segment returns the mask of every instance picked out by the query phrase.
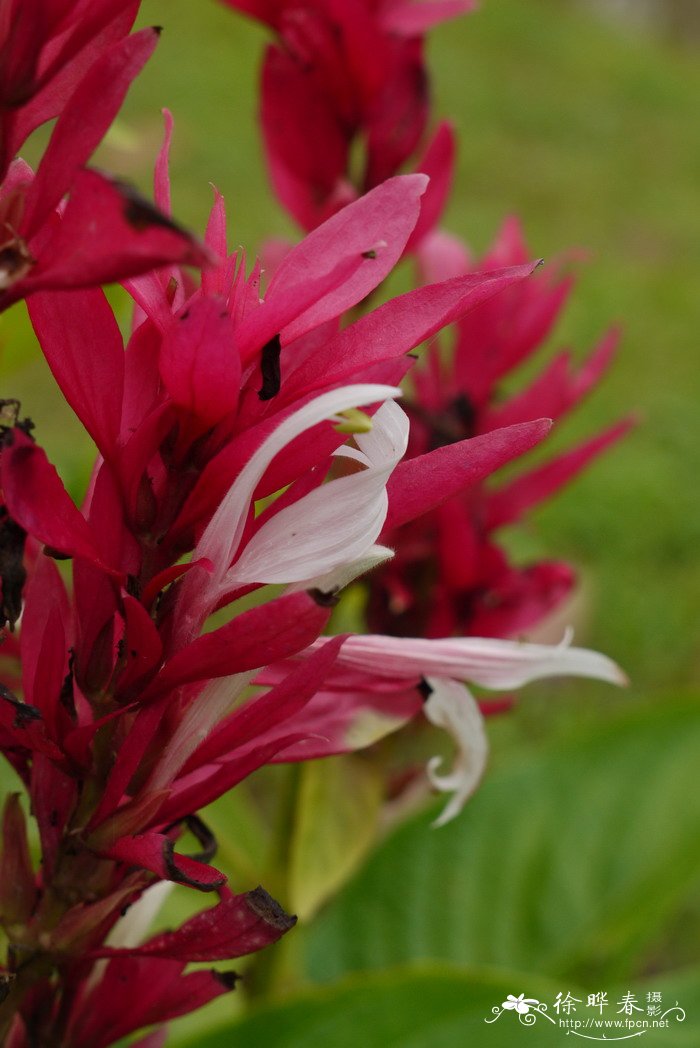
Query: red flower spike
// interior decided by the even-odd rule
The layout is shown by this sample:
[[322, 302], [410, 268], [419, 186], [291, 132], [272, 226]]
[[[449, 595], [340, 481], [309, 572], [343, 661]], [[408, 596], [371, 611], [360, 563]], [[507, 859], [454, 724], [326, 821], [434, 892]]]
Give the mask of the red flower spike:
[[[267, 160], [272, 181], [280, 201], [303, 227], [310, 230], [351, 203], [360, 192], [370, 190], [398, 172], [419, 146], [429, 118], [428, 79], [423, 58], [424, 33], [435, 24], [471, 9], [469, 0], [445, 0], [433, 3], [385, 2], [373, 5], [364, 0], [348, 5], [311, 4], [301, 8], [295, 1], [275, 3], [229, 0], [230, 4], [273, 26], [281, 41], [267, 49], [262, 67], [261, 115]], [[355, 143], [361, 143], [365, 169], [355, 185], [350, 168]], [[429, 209], [434, 221], [440, 210], [444, 187], [438, 188]]]
[[[513, 426], [495, 429], [494, 384], [546, 335], [569, 288], [565, 279], [524, 279], [532, 270], [519, 228], [511, 221], [481, 269], [406, 295], [350, 326], [343, 314], [364, 302], [409, 247], [436, 265], [435, 226], [446, 200], [455, 155], [451, 131], [440, 126], [419, 163], [427, 172], [381, 181], [414, 155], [429, 120], [422, 38], [429, 25], [469, 8], [468, 0], [385, 0], [306, 6], [283, 0], [249, 2], [281, 34], [265, 65], [263, 112], [273, 172], [290, 205], [315, 232], [280, 257], [261, 299], [261, 265], [227, 253], [224, 202], [216, 193], [203, 248], [170, 220], [170, 114], [155, 173], [155, 208], [126, 187], [84, 167], [156, 42], [152, 29], [124, 38], [135, 5], [126, 0], [42, 0], [45, 18], [40, 28], [18, 18], [11, 27], [13, 52], [0, 74], [0, 130], [11, 136], [61, 100], [59, 120], [36, 176], [17, 161], [1, 187], [0, 308], [29, 295], [31, 316], [56, 379], [101, 451], [81, 512], [73, 505], [46, 457], [2, 404], [0, 563], [6, 617], [17, 620], [26, 588], [21, 637], [25, 704], [0, 687], [0, 746], [28, 784], [43, 849], [41, 875], [34, 881], [17, 808], [7, 808], [5, 830], [19, 853], [11, 871], [0, 861], [0, 899], [7, 880], [22, 882], [7, 911], [32, 920], [29, 938], [53, 957], [59, 976], [40, 977], [24, 996], [10, 1037], [13, 1048], [57, 1034], [65, 1046], [102, 1045], [201, 1005], [234, 984], [235, 976], [183, 971], [186, 963], [248, 954], [279, 939], [295, 922], [261, 889], [234, 897], [207, 859], [174, 852], [182, 821], [265, 764], [344, 752], [366, 745], [424, 711], [432, 723], [455, 730], [461, 753], [452, 776], [429, 775], [439, 789], [458, 782], [444, 820], [466, 799], [482, 771], [487, 747], [479, 708], [460, 680], [507, 689], [539, 676], [568, 671], [620, 682], [619, 670], [594, 653], [485, 641], [400, 641], [385, 637], [320, 639], [336, 589], [376, 565], [372, 613], [381, 605], [381, 583], [407, 616], [421, 614], [415, 578], [432, 574], [435, 601], [424, 615], [429, 633], [458, 631], [466, 614], [486, 631], [521, 630], [556, 604], [573, 580], [564, 566], [547, 563], [515, 571], [490, 538], [488, 512], [504, 500], [528, 509], [523, 491], [510, 487], [489, 497], [479, 485], [494, 468], [532, 446], [547, 430], [529, 412], [563, 413], [597, 381], [613, 352], [605, 342], [576, 374], [563, 357], [529, 390], [498, 408]], [[220, 904], [146, 943], [137, 933], [167, 880], [220, 893]], [[395, 402], [408, 351], [455, 320], [461, 327], [453, 366], [435, 355], [417, 374], [410, 461], [396, 469], [409, 438], [408, 419]], [[127, 350], [105, 298], [93, 285], [126, 280], [138, 305]], [[73, 557], [73, 597], [69, 603], [55, 565], [36, 549], [40, 542]], [[233, 602], [264, 585], [287, 585], [285, 595], [241, 613]], [[364, 198], [348, 180], [349, 155], [358, 137], [365, 147]], [[412, 541], [394, 555], [376, 542], [401, 524]], [[549, 474], [533, 474], [541, 495], [575, 467], [554, 463]], [[207, 615], [229, 603], [235, 613], [227, 625], [202, 635]], [[214, 263], [198, 289], [180, 265]], [[437, 265], [448, 274], [467, 256], [453, 245]], [[316, 131], [289, 123], [301, 98]], [[146, 905], [122, 922], [119, 911], [139, 898]], [[256, 501], [285, 489], [260, 512]], [[48, 925], [41, 893], [52, 893]], [[23, 579], [24, 530], [29, 585]], [[250, 683], [266, 690], [248, 700]]]

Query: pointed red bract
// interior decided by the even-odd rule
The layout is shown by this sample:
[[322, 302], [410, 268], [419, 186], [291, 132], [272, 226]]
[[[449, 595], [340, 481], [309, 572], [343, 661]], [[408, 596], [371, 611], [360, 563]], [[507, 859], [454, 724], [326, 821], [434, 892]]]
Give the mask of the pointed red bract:
[[226, 877], [218, 870], [192, 858], [175, 853], [173, 840], [162, 834], [150, 833], [125, 838], [117, 842], [105, 853], [108, 857], [130, 866], [134, 865], [152, 872], [162, 879], [178, 882], [202, 891], [212, 891], [218, 889], [225, 883]]
[[39, 294], [30, 299], [28, 307], [34, 329], [48, 363], [66, 399], [96, 443], [103, 455], [111, 457], [120, 431], [124, 385], [124, 351], [121, 335], [112, 311], [102, 291], [94, 289], [89, 291]]
[[548, 434], [551, 428], [551, 420], [541, 419], [444, 446], [426, 454], [406, 460], [398, 466], [388, 484], [390, 506], [385, 526], [386, 531], [399, 526], [436, 508], [461, 490], [484, 479], [511, 459], [528, 451]]
[[[275, 942], [296, 924], [296, 917], [288, 915], [261, 886], [251, 891], [236, 895], [224, 889], [220, 902], [215, 906], [195, 915], [176, 931], [163, 933], [128, 951], [133, 955], [176, 959], [188, 962], [213, 961], [239, 957], [263, 948]], [[109, 956], [120, 951], [104, 949], [95, 952], [95, 956]]]
[[78, 556], [105, 568], [89, 526], [66, 492], [56, 471], [49, 463], [44, 452], [20, 431], [15, 429], [11, 446], [3, 451], [1, 463], [2, 485], [7, 505], [12, 518], [31, 534], [52, 549], [69, 556]]

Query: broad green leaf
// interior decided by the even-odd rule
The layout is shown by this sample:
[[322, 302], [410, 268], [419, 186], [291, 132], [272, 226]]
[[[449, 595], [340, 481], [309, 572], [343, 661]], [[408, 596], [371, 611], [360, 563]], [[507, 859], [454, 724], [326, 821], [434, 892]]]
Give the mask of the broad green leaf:
[[310, 918], [323, 903], [343, 884], [359, 865], [374, 841], [383, 788], [382, 777], [377, 767], [360, 755], [349, 754], [324, 761], [307, 763], [301, 771], [290, 854], [289, 893], [291, 907], [302, 920]]
[[[608, 1004], [602, 1013], [588, 1006], [586, 990], [522, 973], [462, 969], [438, 965], [398, 969], [356, 977], [316, 992], [302, 994], [274, 1007], [255, 1012], [244, 1020], [212, 1031], [186, 1043], [188, 1048], [244, 1048], [265, 1044], [266, 1048], [306, 1048], [322, 1044], [326, 1048], [427, 1048], [529, 1048], [560, 1048], [564, 1043], [597, 1043], [583, 1040], [583, 1034], [609, 1044], [622, 1036], [629, 1043], [630, 1028], [594, 1027], [594, 1019], [625, 1022], [625, 1013], [620, 1014], [617, 991], [608, 991]], [[692, 1007], [698, 996], [697, 989], [680, 1000], [686, 1014], [682, 1023], [670, 1016], [670, 1029], [650, 1027], [642, 1035], [650, 1048], [695, 1048], [700, 1038], [700, 1012]], [[508, 998], [522, 995], [538, 1003], [522, 1016], [501, 1006]], [[577, 1000], [574, 1012], [556, 1011], [557, 994], [564, 998], [569, 990]], [[663, 1001], [672, 1004], [673, 991], [665, 984]], [[645, 1001], [645, 986], [634, 987], [636, 999]], [[642, 1012], [632, 1014], [651, 1024], [653, 1020]], [[582, 1024], [569, 1042], [573, 1022]]]
[[315, 981], [329, 981], [351, 971], [380, 968], [411, 961], [439, 958], [463, 964], [501, 966], [555, 976], [624, 978], [634, 970], [641, 948], [656, 936], [660, 923], [700, 874], [700, 792], [697, 788], [697, 769], [700, 765], [700, 708], [696, 702], [665, 702], [605, 725], [592, 734], [532, 753], [490, 775], [459, 818], [440, 831], [429, 828], [435, 810], [416, 817], [385, 842], [362, 871], [305, 933], [308, 972]]
[[[462, 1044], [489, 1048], [514, 1048], [517, 1034], [523, 1035], [523, 1048], [542, 1048], [561, 1044], [561, 1034], [547, 1022], [548, 1029], [535, 1041], [532, 1032], [518, 1025], [517, 1017], [506, 1013], [492, 1025], [486, 1025], [485, 1020], [509, 993], [517, 995], [523, 992], [521, 977], [510, 978], [500, 973], [467, 975], [438, 967], [422, 971], [393, 971], [352, 980], [325, 990], [301, 995], [278, 1006], [260, 1011], [241, 1022], [210, 1032], [196, 1041], [188, 1042], [187, 1048], [247, 1048], [260, 1045], [269, 1048], [306, 1048], [317, 1045], [326, 1048], [417, 1048], [456, 1048]], [[554, 1000], [558, 988], [539, 979], [534, 994]]]

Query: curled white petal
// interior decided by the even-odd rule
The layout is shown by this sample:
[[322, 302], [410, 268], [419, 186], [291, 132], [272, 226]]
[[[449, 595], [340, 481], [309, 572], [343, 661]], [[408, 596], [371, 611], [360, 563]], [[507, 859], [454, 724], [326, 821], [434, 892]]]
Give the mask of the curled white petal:
[[427, 774], [433, 787], [442, 792], [451, 792], [452, 796], [441, 814], [433, 823], [434, 827], [442, 826], [457, 816], [479, 783], [486, 766], [488, 754], [488, 743], [482, 715], [476, 701], [464, 685], [452, 680], [428, 677], [427, 682], [432, 691], [424, 706], [424, 713], [431, 723], [448, 731], [455, 740], [457, 751], [450, 774], [438, 774], [437, 769], [442, 761], [442, 757], [432, 757], [428, 764]]
[[375, 413], [371, 432], [354, 437], [361, 451], [355, 456], [366, 468], [322, 485], [272, 516], [249, 541], [238, 560], [225, 576], [226, 588], [249, 583], [293, 583], [328, 573], [364, 557], [378, 536], [385, 521], [388, 507], [386, 484], [391, 473], [405, 453], [409, 427], [407, 416], [393, 401], [386, 401]]

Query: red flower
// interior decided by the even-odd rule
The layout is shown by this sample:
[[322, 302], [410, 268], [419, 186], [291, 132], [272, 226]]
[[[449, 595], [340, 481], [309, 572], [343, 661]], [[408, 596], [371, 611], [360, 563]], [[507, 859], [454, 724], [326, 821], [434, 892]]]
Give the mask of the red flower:
[[78, 84], [62, 110], [36, 175], [20, 160], [14, 161], [0, 189], [0, 310], [40, 290], [95, 286], [131, 276], [172, 261], [200, 266], [211, 258], [191, 237], [126, 186], [84, 166], [115, 117], [130, 84], [152, 52], [157, 40], [157, 32], [148, 28], [107, 47]]
[[113, 44], [129, 34], [139, 7], [140, 0], [3, 0], [0, 7], [0, 181], [4, 178], [11, 159], [17, 153], [32, 131], [61, 112], [76, 86], [93, 63]]
[[[424, 35], [433, 25], [472, 9], [472, 0], [424, 3], [392, 0], [302, 4], [294, 0], [271, 2], [252, 0], [226, 0], [231, 5], [272, 26], [280, 40], [267, 48], [262, 74], [261, 115], [268, 162], [274, 187], [279, 199], [304, 228], [311, 229], [344, 205], [399, 171], [421, 145], [429, 116], [429, 85], [423, 55]], [[449, 132], [441, 128], [419, 169], [432, 174]], [[354, 179], [350, 172], [351, 155], [359, 142], [363, 153], [363, 171]], [[438, 183], [429, 190], [435, 212], [441, 209], [444, 196]]]
[[[581, 445], [494, 488], [478, 484], [404, 527], [405, 520], [400, 501], [392, 503], [381, 540], [398, 548], [395, 558], [369, 577], [369, 623], [374, 630], [408, 636], [511, 636], [536, 625], [569, 594], [576, 580], [572, 568], [561, 562], [541, 562], [521, 568], [512, 565], [496, 540], [499, 527], [519, 521], [533, 507], [554, 493], [628, 430], [632, 422], [626, 419]], [[454, 350], [449, 361], [436, 340], [430, 344], [423, 366], [413, 372], [413, 395], [408, 407], [412, 423], [408, 457], [391, 482], [399, 489], [405, 472], [432, 448], [444, 451], [469, 435], [478, 442], [505, 425], [515, 425], [542, 415], [558, 419], [578, 403], [601, 378], [614, 355], [618, 333], [611, 330], [578, 371], [572, 368], [568, 352], [560, 353], [525, 390], [501, 399], [501, 380], [539, 348], [550, 333], [571, 289], [571, 278], [546, 270], [478, 307], [457, 323]], [[460, 245], [438, 234], [425, 240], [420, 253], [428, 279], [469, 266]], [[517, 221], [507, 221], [493, 249], [472, 272], [488, 272], [493, 266], [516, 265], [529, 256]]]

